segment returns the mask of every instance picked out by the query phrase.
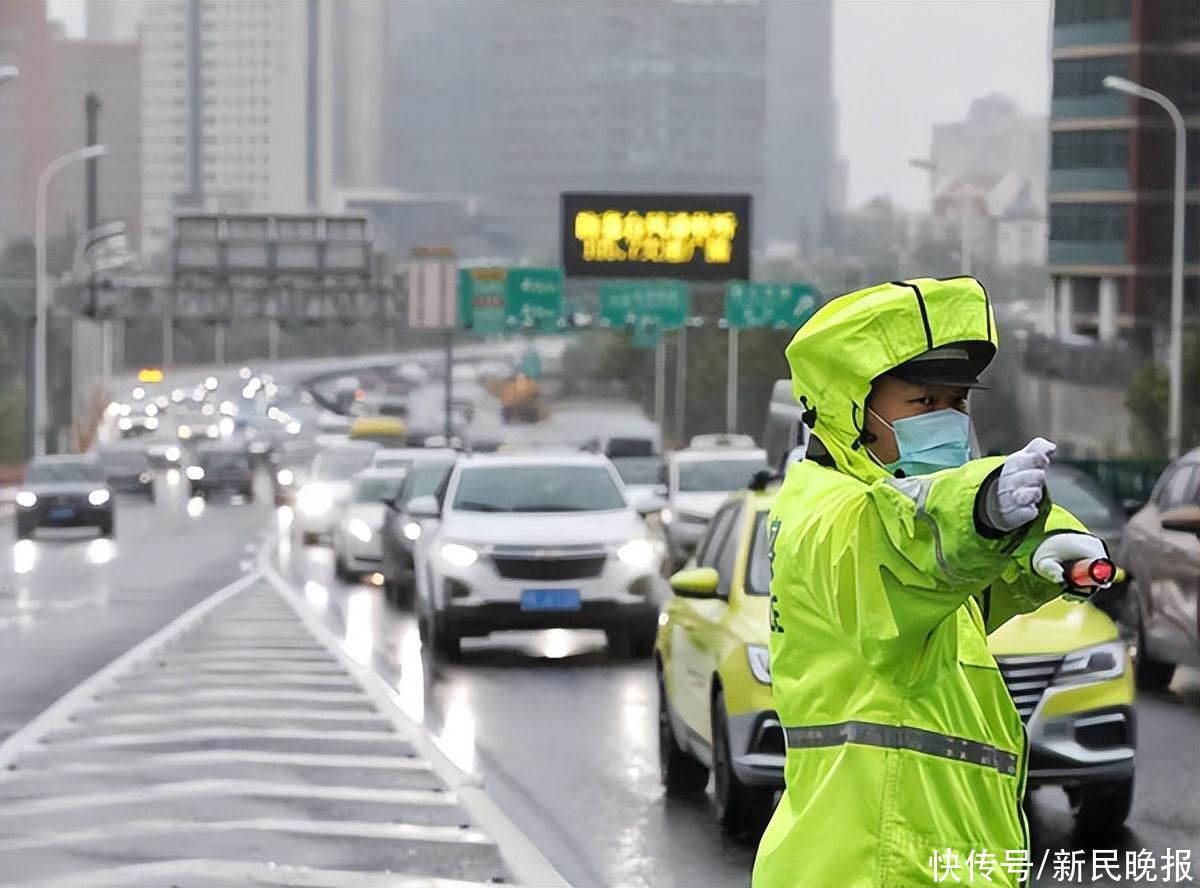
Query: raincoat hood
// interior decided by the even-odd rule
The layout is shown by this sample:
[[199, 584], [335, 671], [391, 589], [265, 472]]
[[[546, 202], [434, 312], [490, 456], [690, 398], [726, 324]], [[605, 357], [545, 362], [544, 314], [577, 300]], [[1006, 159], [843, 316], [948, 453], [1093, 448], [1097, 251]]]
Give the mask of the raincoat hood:
[[998, 347], [994, 318], [986, 290], [977, 279], [965, 276], [941, 280], [927, 278], [883, 284], [838, 297], [825, 304], [796, 334], [786, 350], [792, 377], [793, 395], [806, 411], [805, 422], [825, 446], [839, 470], [869, 483], [889, 474], [869, 456], [860, 440], [865, 420], [865, 404], [875, 378], [932, 349], [953, 344], [963, 347], [984, 366], [993, 358]]

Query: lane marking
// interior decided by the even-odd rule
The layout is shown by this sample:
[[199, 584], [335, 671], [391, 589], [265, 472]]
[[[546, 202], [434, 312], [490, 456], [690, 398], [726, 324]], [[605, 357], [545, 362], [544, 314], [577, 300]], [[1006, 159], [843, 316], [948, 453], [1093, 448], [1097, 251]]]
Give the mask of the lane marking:
[[45, 880], [7, 884], [6, 888], [122, 888], [130, 885], [161, 884], [191, 884], [191, 880], [215, 880], [224, 884], [262, 886], [266, 888], [484, 888], [494, 888], [495, 882], [470, 882], [383, 872], [332, 870], [267, 862], [235, 861], [212, 859], [190, 859], [126, 865]]
[[252, 750], [199, 750], [141, 755], [136, 758], [102, 762], [56, 762], [51, 768], [23, 767], [0, 776], [0, 786], [4, 781], [30, 775], [41, 776], [52, 776], [59, 773], [80, 774], [103, 774], [202, 765], [272, 765], [292, 767], [343, 768], [371, 770], [392, 770], [410, 772], [432, 772], [432, 764], [422, 759], [388, 755], [360, 754], [279, 752]]
[[466, 774], [444, 753], [424, 726], [414, 721], [405, 713], [398, 693], [381, 675], [350, 657], [343, 646], [342, 641], [308, 605], [300, 592], [292, 587], [279, 572], [271, 558], [273, 546], [269, 544], [259, 552], [259, 568], [267, 581], [292, 608], [312, 635], [337, 657], [347, 671], [376, 702], [381, 711], [389, 716], [396, 728], [432, 766], [434, 770], [457, 796], [463, 806], [492, 839], [518, 882], [543, 888], [570, 888], [569, 883], [534, 843], [507, 815], [487, 793], [479, 776]]
[[33, 815], [113, 805], [136, 804], [200, 796], [244, 796], [262, 798], [317, 800], [419, 805], [446, 807], [457, 803], [452, 793], [423, 790], [366, 788], [349, 786], [327, 786], [238, 779], [202, 779], [153, 785], [130, 791], [109, 791], [18, 801], [6, 800], [0, 810], [0, 818]]
[[97, 701], [128, 709], [136, 709], [138, 705], [177, 704], [182, 701], [231, 701], [332, 703], [369, 704], [369, 698], [360, 691], [346, 692], [333, 691], [267, 690], [256, 688], [230, 689], [216, 688], [189, 689], [174, 694], [156, 693], [107, 693], [96, 697]]
[[138, 734], [117, 734], [105, 736], [90, 736], [57, 741], [51, 738], [45, 742], [48, 749], [77, 749], [121, 747], [220, 740], [245, 740], [270, 739], [368, 743], [398, 743], [406, 739], [390, 730], [362, 731], [311, 730], [284, 728], [247, 728], [234, 726], [188, 729]]
[[118, 678], [116, 686], [132, 683], [151, 689], [163, 689], [215, 687], [253, 687], [258, 688], [275, 685], [301, 685], [321, 687], [359, 688], [352, 678], [345, 676], [332, 676], [315, 674], [301, 675], [276, 674], [268, 676], [233, 674], [219, 677], [211, 676], [207, 677], [180, 675], [158, 675], [145, 671]]
[[177, 708], [149, 712], [105, 714], [76, 720], [79, 727], [91, 731], [95, 729], [102, 730], [110, 726], [155, 724], [165, 721], [277, 720], [284, 721], [373, 722], [387, 722], [386, 718], [374, 708], [361, 707], [356, 709], [248, 708], [210, 706], [192, 708], [182, 711]]
[[[176, 672], [198, 670], [209, 673], [226, 672], [264, 674], [264, 666], [285, 674], [309, 673], [327, 675], [341, 675], [342, 671], [333, 660], [326, 663], [317, 663], [306, 661], [278, 661], [269, 663], [221, 660], [191, 664], [177, 667], [172, 665], [169, 654], [164, 661], [168, 664], [156, 670], [160, 674], [169, 674]], [[287, 666], [286, 670], [278, 667]]]
[[131, 820], [107, 826], [71, 831], [54, 831], [50, 833], [0, 839], [0, 852], [102, 842], [107, 843], [120, 839], [143, 838], [162, 835], [239, 832], [243, 831], [278, 832], [319, 837], [334, 837], [422, 842], [457, 845], [493, 845], [492, 840], [474, 829], [401, 823], [377, 823], [366, 821], [270, 818], [203, 822], [168, 819]]
[[117, 676], [129, 670], [152, 654], [156, 649], [181, 635], [217, 607], [261, 579], [261, 573], [256, 571], [224, 587], [192, 607], [69, 691], [35, 718], [0, 743], [0, 770], [12, 764], [23, 750], [66, 723], [72, 714], [88, 705], [93, 697]]

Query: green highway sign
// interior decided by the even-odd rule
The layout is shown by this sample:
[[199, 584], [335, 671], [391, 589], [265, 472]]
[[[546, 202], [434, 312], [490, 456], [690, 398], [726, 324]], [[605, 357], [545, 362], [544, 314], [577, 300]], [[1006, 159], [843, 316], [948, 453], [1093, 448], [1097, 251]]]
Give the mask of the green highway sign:
[[550, 333], [559, 331], [562, 325], [564, 301], [563, 272], [556, 268], [508, 268], [504, 283], [505, 319], [509, 330]]
[[481, 268], [460, 268], [459, 296], [460, 300], [459, 314], [461, 326], [485, 336], [503, 335], [507, 330], [505, 307], [505, 288], [506, 270], [502, 268]]
[[759, 327], [795, 329], [808, 320], [821, 304], [819, 293], [812, 285], [801, 283], [752, 283], [734, 280], [726, 285], [725, 316], [730, 329], [745, 329]]
[[662, 280], [658, 281], [613, 281], [602, 283], [599, 288], [599, 313], [602, 323], [609, 326], [632, 326], [637, 328], [653, 324], [658, 330], [678, 329], [686, 323], [689, 313], [689, 289], [683, 281]]

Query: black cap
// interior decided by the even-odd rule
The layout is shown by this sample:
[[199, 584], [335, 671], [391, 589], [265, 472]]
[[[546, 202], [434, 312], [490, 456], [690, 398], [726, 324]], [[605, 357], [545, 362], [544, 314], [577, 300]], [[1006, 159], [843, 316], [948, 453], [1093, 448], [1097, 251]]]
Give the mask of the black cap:
[[889, 374], [911, 383], [984, 389], [988, 387], [979, 382], [979, 376], [986, 368], [994, 355], [994, 349], [990, 343], [965, 343], [938, 347], [922, 354], [889, 371]]

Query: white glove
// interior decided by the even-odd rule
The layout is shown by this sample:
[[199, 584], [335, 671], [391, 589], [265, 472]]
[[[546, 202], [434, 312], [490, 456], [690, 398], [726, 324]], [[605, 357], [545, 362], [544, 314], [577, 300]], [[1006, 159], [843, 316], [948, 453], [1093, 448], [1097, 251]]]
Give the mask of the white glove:
[[[1098, 538], [1089, 534], [1074, 532], [1051, 534], [1035, 551], [1032, 558], [1032, 566], [1035, 573], [1051, 582], [1062, 584], [1065, 579], [1064, 563], [1082, 560], [1090, 560], [1109, 557], [1104, 543]], [[1108, 588], [1109, 583], [1095, 588]]]
[[993, 483], [985, 501], [985, 517], [988, 524], [996, 530], [1006, 533], [1017, 529], [1031, 522], [1037, 517], [1040, 503], [1045, 492], [1045, 471], [1056, 448], [1056, 444], [1039, 437], [1029, 442], [1024, 449], [1009, 456], [1004, 463], [998, 479]]

